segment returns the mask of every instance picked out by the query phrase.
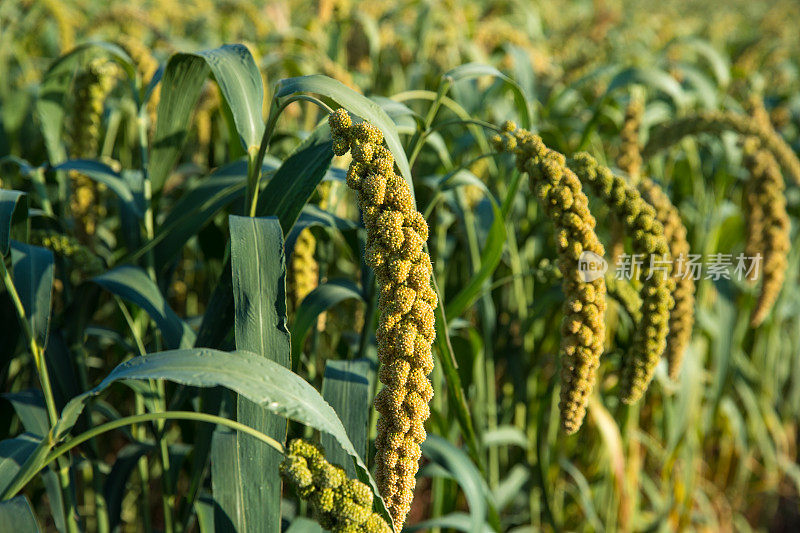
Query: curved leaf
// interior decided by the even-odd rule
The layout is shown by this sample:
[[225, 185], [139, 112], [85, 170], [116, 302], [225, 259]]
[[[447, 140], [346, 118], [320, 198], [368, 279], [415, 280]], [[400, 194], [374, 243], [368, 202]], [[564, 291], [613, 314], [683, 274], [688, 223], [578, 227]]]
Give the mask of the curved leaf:
[[279, 82], [276, 89], [276, 98], [285, 98], [294, 94], [304, 92], [319, 94], [330, 98], [349, 111], [370, 122], [382, 131], [388, 147], [394, 156], [397, 165], [403, 178], [407, 181], [413, 194], [413, 184], [410, 166], [396, 130], [395, 124], [379, 104], [354, 91], [338, 81], [322, 75], [311, 75], [284, 79]]
[[6, 393], [1, 395], [11, 403], [24, 428], [28, 432], [41, 438], [47, 434], [49, 430], [49, 423], [45, 409], [45, 405], [44, 400], [40, 391], [32, 389], [22, 391], [13, 393]]
[[480, 525], [486, 521], [489, 508], [488, 501], [491, 497], [488, 488], [479, 471], [462, 450], [443, 438], [436, 435], [429, 435], [422, 445], [422, 453], [434, 463], [444, 468], [458, 482], [464, 493], [469, 504], [472, 527], [469, 531], [481, 531]]
[[454, 68], [443, 75], [443, 79], [448, 80], [453, 83], [460, 81], [486, 76], [490, 76], [498, 78], [512, 91], [519, 116], [523, 128], [530, 129], [531, 119], [526, 97], [520, 86], [517, 82], [494, 67], [489, 65], [478, 63], [467, 63]]
[[[375, 374], [373, 364], [368, 359], [327, 361], [322, 385], [322, 393], [325, 400], [329, 402], [341, 419], [351, 441], [356, 449], [363, 457], [367, 456], [369, 420], [369, 408], [371, 389]], [[334, 446], [334, 439], [326, 434], [321, 436], [321, 444], [325, 447], [328, 460], [333, 463], [343, 465], [349, 478], [356, 474], [353, 466], [346, 461], [346, 456], [339, 446]]]
[[70, 170], [75, 170], [95, 181], [104, 185], [114, 192], [122, 201], [126, 208], [138, 218], [142, 219], [143, 213], [143, 206], [138, 205], [133, 193], [127, 183], [122, 179], [120, 175], [107, 165], [101, 162], [87, 159], [76, 159], [67, 161], [53, 167], [55, 171]]
[[7, 501], [0, 502], [0, 522], [3, 526], [4, 530], [9, 532], [13, 531], [17, 533], [32, 533], [41, 531], [40, 527], [30, 503], [26, 496], [18, 496]]
[[730, 82], [731, 75], [730, 70], [730, 61], [728, 57], [716, 49], [707, 41], [701, 38], [693, 36], [690, 36], [677, 39], [667, 46], [675, 45], [684, 46], [693, 50], [700, 56], [706, 60], [720, 87], [726, 87]]
[[11, 239], [25, 237], [18, 233], [24, 233], [25, 227], [20, 232], [20, 227], [26, 224], [28, 213], [28, 202], [26, 193], [19, 191], [0, 189], [0, 255], [5, 256], [8, 254]]
[[316, 322], [319, 315], [345, 300], [352, 299], [363, 300], [360, 290], [351, 280], [332, 280], [319, 286], [306, 296], [297, 310], [292, 330], [292, 357], [297, 359], [302, 351], [303, 346], [310, 329]]
[[141, 268], [130, 265], [122, 265], [91, 279], [95, 283], [112, 293], [140, 307], [148, 313], [158, 326], [162, 333], [166, 346], [170, 348], [188, 347], [192, 345], [195, 339], [195, 334], [187, 324], [171, 309], [158, 288]]
[[141, 458], [155, 449], [153, 444], [135, 442], [124, 446], [117, 454], [116, 459], [109, 473], [106, 475], [103, 490], [108, 509], [109, 526], [112, 531], [121, 523], [121, 514], [123, 499], [126, 493], [125, 489], [129, 478]]
[[482, 445], [487, 448], [495, 446], [517, 446], [523, 449], [527, 449], [528, 445], [528, 439], [524, 432], [516, 426], [504, 425], [492, 429], [486, 430], [482, 435]]
[[191, 114], [199, 98], [203, 84], [210, 70], [204, 58], [191, 54], [175, 54], [169, 60], [163, 72], [161, 94], [157, 109], [157, 119], [154, 137], [151, 148], [148, 170], [154, 194], [160, 192], [171, 170], [177, 162], [189, 132]]
[[260, 73], [249, 51], [244, 45], [234, 44], [195, 53], [181, 53], [171, 56], [163, 73], [161, 95], [149, 169], [154, 192], [160, 191], [179, 156], [188, 135], [191, 113], [196, 104], [206, 77], [211, 73], [232, 113], [237, 132], [241, 137], [247, 150], [257, 150], [264, 128], [262, 113], [263, 87]]
[[604, 97], [617, 89], [633, 84], [640, 84], [663, 92], [669, 96], [678, 108], [682, 108], [686, 100], [684, 92], [680, 84], [671, 76], [666, 72], [658, 68], [652, 67], [647, 68], [631, 67], [620, 71], [611, 81], [606, 90]]
[[51, 311], [51, 301], [54, 276], [54, 257], [52, 252], [48, 249], [12, 241], [11, 246], [14, 277], [14, 284], [24, 308], [27, 320], [39, 346], [43, 348], [47, 346], [47, 341]]
[[16, 437], [0, 441], [0, 498], [5, 497], [4, 493], [12, 482], [22, 466], [27, 462], [42, 444], [42, 439], [30, 433], [24, 433]]
[[428, 531], [435, 528], [468, 532], [490, 533], [494, 533], [495, 530], [486, 523], [477, 525], [473, 522], [474, 518], [472, 515], [462, 512], [454, 512], [443, 516], [434, 518], [412, 525], [406, 525], [403, 530], [409, 533], [417, 531]]
[[263, 93], [263, 84], [260, 72], [252, 56], [247, 47], [241, 44], [233, 44], [220, 47], [215, 49], [198, 52], [197, 56], [203, 57], [210, 68], [219, 87], [232, 112], [237, 131], [244, 141], [246, 150], [257, 150], [259, 146], [264, 130], [264, 124], [262, 115]]
[[[286, 325], [285, 265], [283, 235], [277, 218], [251, 218], [231, 215], [229, 219], [231, 242], [231, 260], [235, 313], [234, 330], [237, 349], [248, 350], [271, 360], [287, 368], [291, 368], [289, 334]], [[240, 470], [241, 483], [249, 488], [242, 493], [238, 529], [244, 531], [251, 529], [256, 525], [265, 531], [279, 531], [281, 479], [278, 471], [281, 459], [252, 437], [236, 433], [234, 449], [218, 449], [216, 456], [233, 453], [238, 456], [235, 468]], [[237, 420], [283, 443], [286, 438], [286, 423], [284, 419], [269, 412], [265, 408], [239, 396], [237, 400]]]
[[356, 451], [336, 413], [311, 385], [289, 369], [267, 358], [246, 351], [226, 352], [204, 348], [193, 348], [167, 351], [137, 357], [119, 365], [95, 388], [71, 400], [63, 409], [60, 418], [53, 431], [57, 439], [61, 439], [71, 430], [81, 413], [87, 400], [97, 395], [117, 381], [130, 380], [164, 379], [185, 385], [200, 387], [223, 386], [276, 414], [291, 419], [332, 435], [355, 462], [360, 478], [369, 482], [380, 506], [384, 505], [378, 494], [377, 488], [362, 459]]

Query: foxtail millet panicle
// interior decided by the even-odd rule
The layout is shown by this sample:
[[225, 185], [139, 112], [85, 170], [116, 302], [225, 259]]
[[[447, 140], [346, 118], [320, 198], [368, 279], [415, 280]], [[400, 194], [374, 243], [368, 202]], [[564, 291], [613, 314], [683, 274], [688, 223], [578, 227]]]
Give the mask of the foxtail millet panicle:
[[679, 373], [685, 350], [690, 340], [694, 323], [694, 308], [695, 280], [686, 267], [690, 251], [686, 229], [681, 220], [680, 214], [662, 188], [648, 177], [639, 182], [638, 188], [644, 199], [654, 207], [657, 219], [661, 222], [673, 262], [674, 289], [672, 293], [674, 307], [670, 314], [669, 329], [665, 354], [668, 364], [668, 371], [671, 379], [676, 379]]
[[33, 230], [30, 235], [30, 243], [50, 249], [55, 255], [70, 260], [73, 266], [73, 272], [79, 272], [84, 277], [89, 277], [101, 274], [105, 267], [104, 261], [87, 247], [81, 243], [74, 237], [51, 230]]
[[379, 129], [367, 122], [354, 124], [345, 109], [339, 109], [329, 116], [334, 153], [342, 155], [350, 151], [352, 159], [346, 178], [347, 185], [358, 193], [358, 201], [367, 234], [366, 261], [374, 270], [377, 282], [379, 319], [376, 338], [380, 363], [379, 377], [384, 386], [375, 398], [375, 406], [380, 414], [377, 425], [376, 452], [376, 481], [394, 521], [396, 531], [400, 530], [410, 509], [421, 450], [420, 445], [426, 438], [424, 423], [430, 414], [428, 405], [433, 395], [433, 388], [427, 376], [433, 368], [431, 345], [435, 338], [434, 309], [438, 304], [437, 294], [431, 286], [432, 264], [424, 246], [428, 236], [428, 226], [422, 214], [417, 211], [412, 193], [406, 181], [395, 173], [393, 155], [383, 144], [383, 135]]
[[637, 184], [641, 173], [642, 160], [641, 151], [642, 147], [639, 138], [641, 124], [644, 112], [644, 104], [641, 98], [632, 96], [630, 102], [626, 108], [624, 120], [620, 133], [621, 144], [616, 162], [617, 166], [629, 176], [632, 183]]
[[759, 141], [753, 137], [745, 141], [743, 163], [750, 173], [745, 192], [748, 208], [748, 237], [746, 252], [750, 258], [760, 254], [762, 258], [762, 283], [758, 298], [750, 319], [751, 326], [756, 327], [762, 323], [772, 308], [779, 294], [784, 280], [788, 262], [787, 256], [790, 249], [790, 221], [786, 210], [785, 187], [778, 163], [770, 152], [760, 148]]
[[[644, 101], [639, 93], [631, 94], [631, 99], [626, 109], [623, 124], [620, 131], [620, 138], [621, 142], [616, 162], [618, 168], [629, 175], [631, 184], [636, 184], [640, 178], [642, 162], [641, 151], [642, 147], [639, 139], [644, 110]], [[610, 221], [611, 227], [611, 239], [610, 256], [612, 261], [615, 265], [624, 251], [624, 230], [622, 222], [612, 216]]]
[[335, 533], [391, 533], [391, 528], [379, 514], [373, 511], [373, 492], [367, 485], [355, 479], [349, 479], [343, 469], [327, 461], [321, 448], [305, 440], [295, 439], [288, 443], [281, 469], [281, 473], [295, 489], [302, 499], [308, 501], [314, 516], [321, 526]]
[[287, 281], [287, 291], [291, 309], [296, 311], [306, 296], [318, 286], [319, 280], [319, 267], [315, 258], [316, 240], [310, 229], [305, 227], [298, 235], [289, 262]]
[[[115, 63], [110, 62], [104, 58], [96, 58], [76, 75], [73, 84], [72, 108], [68, 118], [69, 153], [72, 158], [91, 158], [97, 155], [101, 132], [104, 103], [106, 97], [112, 88], [118, 71]], [[77, 223], [79, 233], [83, 238], [94, 234], [97, 220], [103, 213], [102, 206], [98, 205], [97, 198], [99, 190], [97, 184], [85, 175], [75, 171], [70, 172], [72, 190], [70, 198], [70, 210]]]
[[662, 224], [657, 220], [655, 209], [642, 198], [638, 191], [619, 176], [614, 176], [610, 169], [601, 165], [588, 153], [581, 152], [574, 155], [569, 165], [582, 182], [587, 184], [623, 223], [627, 233], [631, 237], [634, 253], [643, 257], [639, 277], [641, 283], [640, 296], [642, 301], [640, 322], [635, 329], [631, 348], [623, 359], [620, 395], [625, 403], [633, 404], [642, 397], [653, 377], [657, 364], [665, 349], [670, 313], [674, 303], [671, 294], [675, 281], [671, 278], [672, 264]]
[[607, 294], [618, 302], [635, 323], [638, 324], [641, 319], [641, 299], [638, 292], [630, 283], [625, 280], [618, 279], [613, 275], [607, 275], [605, 280], [607, 288]]
[[563, 289], [565, 297], [561, 334], [561, 389], [559, 406], [561, 415], [561, 428], [570, 435], [579, 429], [585, 416], [588, 401], [596, 381], [596, 374], [605, 339], [606, 286], [603, 277], [588, 281], [579, 270], [579, 262], [584, 252], [591, 252], [602, 258], [605, 250], [594, 232], [595, 220], [588, 209], [588, 199], [582, 191], [580, 181], [566, 165], [564, 155], [547, 148], [540, 137], [506, 122], [500, 134], [491, 139], [497, 151], [512, 152], [515, 156], [518, 169], [529, 174], [532, 189], [555, 226], [559, 268], [563, 276]]
[[101, 131], [101, 122], [105, 98], [113, 87], [118, 70], [115, 64], [103, 58], [95, 58], [76, 74], [73, 84], [72, 108], [69, 117], [68, 127], [70, 156], [74, 158], [84, 158], [93, 157], [97, 154]]
[[793, 180], [796, 184], [800, 184], [800, 160], [793, 150], [773, 128], [748, 116], [732, 112], [703, 111], [664, 123], [658, 125], [650, 131], [649, 140], [642, 152], [644, 158], [653, 156], [658, 152], [675, 144], [687, 136], [705, 133], [720, 133], [724, 131], [734, 131], [746, 137], [757, 137], [762, 144], [762, 148], [769, 151]]

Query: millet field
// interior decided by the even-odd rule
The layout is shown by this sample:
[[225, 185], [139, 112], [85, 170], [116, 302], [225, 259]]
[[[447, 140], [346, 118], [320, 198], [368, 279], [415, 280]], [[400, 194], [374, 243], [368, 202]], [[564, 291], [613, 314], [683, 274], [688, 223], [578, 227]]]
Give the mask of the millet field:
[[0, 533], [134, 533], [668, 532], [798, 532], [800, 524], [800, 5], [796, 0], [704, 2], [697, 0], [412, 0], [408, 2], [335, 0], [0, 0]]

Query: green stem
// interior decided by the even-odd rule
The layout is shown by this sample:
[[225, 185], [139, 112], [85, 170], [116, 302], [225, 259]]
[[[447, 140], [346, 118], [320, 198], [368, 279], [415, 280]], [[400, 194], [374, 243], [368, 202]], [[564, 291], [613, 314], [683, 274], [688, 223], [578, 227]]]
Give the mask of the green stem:
[[[148, 459], [146, 455], [142, 455], [137, 462], [137, 469], [141, 486], [140, 511], [142, 515], [144, 531], [148, 533], [152, 531], [152, 526], [150, 514], [150, 471]], [[128, 310], [121, 298], [115, 295], [114, 298], [130, 330], [136, 344], [139, 356], [143, 355], [147, 352], [137, 326], [133, 317]], [[146, 430], [144, 426], [137, 424], [132, 424], [132, 433], [137, 440], [141, 442], [145, 441], [147, 437]], [[143, 396], [137, 392], [135, 395], [135, 412], [138, 414], [144, 414], [146, 410]]]
[[[148, 459], [146, 455], [142, 455], [137, 463], [137, 469], [141, 486], [140, 511], [143, 518], [143, 525], [144, 531], [148, 533], [152, 531], [152, 526], [150, 514], [150, 480]], [[146, 440], [146, 428], [139, 424], [132, 424], [132, 433], [138, 441], [143, 442]], [[135, 410], [138, 416], [145, 413], [144, 398], [139, 394], [135, 394]]]
[[[0, 267], [4, 284], [15, 307], [20, 324], [28, 340], [29, 348], [34, 360], [45, 400], [51, 428], [58, 422], [58, 415], [47, 369], [44, 353], [33, 333], [21, 300], [5, 263], [5, 258], [0, 257]], [[70, 488], [69, 471], [69, 460], [59, 461], [58, 475], [65, 504], [65, 522], [70, 533], [77, 533], [80, 529], [78, 525], [78, 515]]]
[[52, 216], [54, 213], [52, 205], [48, 196], [46, 186], [44, 174], [44, 168], [40, 168], [34, 169], [30, 174], [31, 179], [39, 197], [44, 211], [46, 214]]
[[245, 210], [249, 208], [248, 215], [253, 218], [256, 214], [262, 166], [273, 135], [279, 116], [288, 105], [296, 101], [307, 101], [315, 104], [328, 112], [332, 111], [330, 107], [320, 100], [314, 97], [300, 94], [290, 96], [284, 99], [274, 96], [270, 106], [270, 110], [260, 145], [257, 152], [254, 152], [253, 147], [248, 147], [248, 165], [247, 192]]
[[[92, 471], [92, 484], [94, 495], [96, 509], [97, 529], [98, 533], [108, 533], [109, 529], [109, 524], [106, 499], [104, 494], [100, 469], [97, 461], [92, 461], [90, 466]], [[87, 353], [83, 344], [75, 344], [71, 349], [75, 356], [76, 363], [81, 390], [85, 391], [90, 389], [88, 376]], [[97, 458], [101, 458], [99, 447], [96, 440], [92, 439], [90, 443], [92, 454]], [[94, 401], [88, 400], [86, 408], [89, 420], [94, 409]]]
[[411, 139], [410, 143], [411, 151], [410, 149], [409, 165], [412, 167], [424, 143], [425, 138], [429, 133], [433, 121], [441, 106], [444, 99], [452, 84], [449, 79], [442, 79], [439, 85], [436, 96], [428, 110], [424, 122], [424, 126], [422, 130], [418, 130]]
[[[144, 222], [147, 241], [153, 240], [155, 234], [154, 211], [152, 193], [152, 185], [147, 171], [148, 161], [148, 143], [147, 139], [148, 119], [146, 106], [139, 105], [137, 125], [139, 136], [139, 144], [142, 170], [144, 175], [144, 195], [146, 206]], [[162, 478], [162, 500], [166, 533], [174, 532], [173, 507], [174, 495], [169, 480], [169, 462], [168, 445], [163, 436], [157, 435], [159, 443], [160, 458], [163, 473]], [[155, 284], [157, 281], [153, 248], [147, 252], [145, 257], [148, 275]], [[164, 403], [163, 391], [151, 386], [152, 391], [163, 406]], [[156, 350], [160, 349], [160, 338], [156, 332]]]
[[17, 479], [13, 480], [6, 492], [7, 495], [12, 495], [17, 493], [32, 480], [35, 475], [55, 460], [81, 444], [103, 433], [129, 425], [159, 420], [191, 420], [219, 424], [252, 436], [272, 447], [280, 453], [284, 453], [284, 448], [280, 443], [261, 432], [238, 422], [220, 416], [203, 413], [184, 411], [167, 411], [169, 412], [147, 413], [122, 418], [108, 422], [93, 428], [69, 440], [60, 446], [51, 450], [39, 464], [24, 475]]

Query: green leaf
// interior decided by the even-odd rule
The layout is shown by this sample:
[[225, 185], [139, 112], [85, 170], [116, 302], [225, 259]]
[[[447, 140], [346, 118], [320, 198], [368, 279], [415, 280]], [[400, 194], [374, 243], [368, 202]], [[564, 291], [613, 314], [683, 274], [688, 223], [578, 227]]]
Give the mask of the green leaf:
[[165, 67], [157, 112], [156, 129], [151, 147], [148, 171], [154, 194], [160, 192], [171, 170], [177, 162], [189, 132], [191, 114], [198, 100], [204, 82], [209, 72], [209, 68], [204, 60], [199, 56], [181, 53], [172, 56]]
[[41, 530], [29, 501], [26, 496], [18, 496], [10, 500], [0, 503], [0, 524], [2, 524], [4, 531], [19, 533], [39, 533]]
[[[466, 396], [462, 387], [458, 367], [450, 340], [448, 325], [444, 309], [441, 303], [434, 310], [436, 337], [435, 343], [439, 361], [442, 365], [447, 384], [449, 407], [455, 411], [455, 415], [464, 438], [469, 448], [471, 457], [476, 461], [480, 461], [479, 448], [470, 412], [466, 400]], [[434, 274], [431, 280], [441, 302], [441, 294]]]
[[[231, 216], [229, 220], [231, 239], [231, 260], [235, 315], [234, 330], [237, 349], [251, 351], [291, 369], [289, 333], [286, 326], [285, 264], [283, 235], [277, 218], [256, 218]], [[237, 530], [246, 531], [255, 528], [266, 531], [280, 531], [280, 513], [281, 479], [278, 470], [281, 460], [256, 439], [247, 435], [237, 434], [234, 448], [219, 452], [239, 454], [235, 467], [241, 470], [239, 476], [243, 488], [241, 510], [236, 522]], [[237, 420], [283, 443], [286, 438], [286, 421], [241, 396], [237, 400]]]
[[165, 379], [188, 386], [205, 387], [223, 386], [264, 407], [271, 412], [309, 426], [323, 432], [331, 434], [355, 462], [359, 476], [371, 485], [379, 506], [385, 512], [384, 504], [362, 458], [356, 451], [336, 413], [314, 388], [299, 376], [283, 366], [267, 358], [250, 352], [238, 351], [229, 353], [205, 348], [194, 348], [166, 351], [137, 357], [119, 365], [95, 388], [71, 400], [63, 409], [60, 418], [53, 431], [57, 439], [62, 439], [73, 427], [81, 413], [87, 400], [97, 395], [114, 383], [121, 380]]
[[173, 55], [168, 62], [162, 78], [161, 98], [159, 102], [155, 136], [152, 149], [149, 170], [155, 194], [161, 190], [171, 170], [177, 162], [188, 135], [191, 113], [196, 104], [206, 77], [211, 72], [220, 88], [222, 95], [232, 112], [237, 131], [248, 149], [259, 146], [264, 127], [262, 114], [263, 88], [260, 73], [245, 45], [235, 44], [196, 53], [181, 53]]
[[481, 525], [477, 525], [473, 522], [474, 518], [472, 515], [461, 512], [454, 512], [444, 516], [433, 518], [416, 524], [404, 526], [403, 531], [409, 533], [417, 531], [428, 531], [436, 528], [443, 529], [447, 531], [454, 530], [468, 532], [493, 533], [496, 531], [485, 522]]
[[504, 425], [492, 429], [486, 430], [482, 435], [481, 441], [483, 446], [487, 448], [498, 446], [517, 446], [523, 449], [528, 449], [528, 440], [524, 432], [516, 426]]
[[159, 270], [175, 257], [186, 243], [213, 219], [218, 212], [245, 194], [247, 170], [246, 162], [241, 160], [233, 162], [214, 171], [207, 177], [195, 183], [171, 207], [169, 212], [159, 226], [159, 230], [154, 239], [155, 243], [145, 247], [137, 252], [137, 256], [155, 245], [155, 264]]
[[333, 156], [330, 131], [326, 123], [315, 129], [311, 134], [280, 167], [259, 196], [257, 211], [258, 216], [274, 216], [279, 219], [284, 234], [288, 234], [308, 200], [328, 170]]
[[401, 174], [408, 183], [413, 195], [414, 188], [409, 164], [394, 123], [380, 105], [344, 85], [338, 81], [322, 75], [311, 75], [284, 79], [279, 82], [276, 89], [276, 97], [279, 99], [288, 97], [298, 93], [314, 93], [328, 97], [349, 111], [378, 127], [383, 133], [387, 145], [394, 157]]
[[221, 428], [217, 428], [213, 433], [211, 452], [211, 467], [212, 489], [215, 502], [213, 516], [214, 530], [222, 533], [242, 531], [246, 531], [245, 512], [244, 505], [246, 488], [242, 475], [245, 469], [240, 462], [240, 457], [238, 453], [238, 442], [236, 432]]
[[450, 321], [459, 317], [481, 296], [485, 282], [490, 278], [501, 261], [507, 237], [505, 220], [498, 204], [491, 193], [487, 195], [491, 203], [493, 218], [492, 223], [489, 229], [485, 245], [480, 257], [480, 267], [461, 290], [451, 299], [446, 303], [446, 314]]
[[156, 323], [161, 331], [166, 345], [169, 348], [190, 347], [194, 343], [195, 335], [189, 326], [171, 309], [158, 288], [141, 268], [130, 265], [122, 265], [91, 279], [95, 283], [112, 293], [138, 306], [147, 312]]
[[11, 403], [24, 428], [28, 432], [41, 438], [48, 434], [49, 428], [49, 422], [45, 408], [45, 404], [41, 392], [33, 389], [23, 391], [3, 394], [3, 397]]
[[109, 56], [124, 68], [129, 75], [133, 79], [135, 70], [130, 58], [124, 50], [115, 44], [104, 42], [90, 42], [78, 46], [54, 62], [42, 78], [36, 104], [36, 113], [38, 117], [49, 158], [50, 164], [56, 165], [68, 159], [62, 139], [66, 115], [65, 104], [68, 100], [68, 95], [74, 74], [77, 69], [91, 60], [102, 55]]
[[[215, 533], [215, 503], [212, 499], [205, 497], [201, 497], [195, 502], [194, 507], [197, 518], [197, 522], [200, 533]], [[213, 479], [212, 481], [212, 488], [213, 486]]]
[[19, 191], [0, 189], [0, 254], [5, 257], [8, 253], [11, 239], [26, 240], [25, 234], [28, 212], [28, 202], [26, 193]]
[[[356, 451], [363, 457], [367, 456], [368, 431], [371, 382], [374, 378], [374, 371], [371, 361], [364, 359], [356, 360], [331, 360], [326, 363], [322, 387], [323, 398], [331, 405], [339, 416]], [[349, 478], [355, 476], [355, 470], [345, 454], [330, 435], [324, 434], [320, 440], [325, 449], [328, 460], [334, 464], [343, 465]]]
[[[329, 130], [326, 124], [317, 128], [293, 154], [285, 160], [259, 196], [257, 216], [276, 216], [279, 220], [284, 234], [288, 234], [306, 203], [325, 174], [333, 157]], [[219, 347], [232, 327], [234, 311], [233, 307], [232, 286], [229, 264], [226, 264], [205, 312], [198, 336], [198, 346]]]
[[294, 225], [287, 239], [287, 248], [289, 248], [304, 229], [311, 227], [320, 227], [342, 231], [350, 231], [359, 229], [359, 225], [355, 222], [351, 220], [342, 218], [328, 211], [322, 209], [312, 204], [307, 204], [303, 209], [298, 219]]
[[594, 507], [592, 500], [592, 492], [588, 481], [580, 470], [573, 464], [564, 457], [559, 457], [559, 465], [573, 478], [575, 485], [571, 487], [576, 495], [577, 502], [581, 507], [583, 514], [594, 530], [599, 531], [604, 529], [601, 521]]
[[24, 433], [16, 437], [0, 441], [0, 496], [4, 493], [19, 471], [21, 467], [30, 458], [42, 441], [42, 439], [30, 433]]
[[54, 257], [52, 252], [48, 249], [12, 241], [11, 245], [14, 280], [14, 284], [24, 308], [27, 320], [39, 346], [43, 348], [47, 346], [47, 341], [51, 311], [51, 301], [54, 276]]
[[156, 449], [153, 444], [135, 442], [125, 446], [118, 452], [113, 465], [105, 478], [103, 489], [108, 511], [109, 524], [112, 531], [121, 523], [121, 514], [123, 499], [126, 494], [125, 488], [130, 477], [141, 458]]
[[493, 497], [499, 510], [503, 510], [522, 494], [525, 494], [524, 489], [530, 477], [530, 472], [527, 466], [518, 463], [513, 466], [505, 477], [492, 492]]
[[120, 176], [120, 175], [107, 165], [98, 161], [83, 159], [77, 159], [64, 162], [52, 168], [57, 171], [75, 170], [95, 181], [106, 186], [118, 196], [130, 213], [141, 219], [143, 216], [142, 206], [138, 205], [133, 193], [128, 185]]
[[680, 84], [671, 76], [667, 72], [655, 67], [630, 67], [619, 72], [611, 81], [605, 92], [604, 98], [615, 90], [624, 87], [634, 84], [643, 85], [661, 91], [669, 96], [673, 101], [677, 108], [682, 108], [686, 99], [683, 89]]
[[292, 359], [298, 358], [301, 353], [307, 336], [311, 328], [315, 324], [319, 315], [345, 300], [352, 299], [363, 301], [359, 287], [353, 281], [341, 279], [343, 280], [334, 280], [321, 284], [306, 296], [297, 310], [292, 328]]
[[436, 435], [429, 435], [422, 445], [422, 453], [434, 463], [444, 468], [459, 484], [468, 502], [473, 526], [472, 531], [481, 531], [480, 525], [485, 523], [489, 508], [488, 502], [491, 497], [489, 490], [479, 471], [462, 450], [443, 438]]
[[255, 62], [247, 47], [241, 44], [232, 44], [211, 50], [201, 51], [196, 54], [206, 60], [222, 93], [232, 112], [237, 131], [242, 138], [246, 149], [251, 150], [257, 150], [264, 132], [264, 124], [262, 114], [262, 108], [264, 95], [261, 75]]
[[667, 45], [667, 49], [672, 46], [682, 46], [692, 49], [700, 56], [706, 60], [720, 87], [726, 87], [730, 82], [731, 75], [730, 62], [729, 58], [711, 45], [707, 40], [694, 36], [680, 37]]
[[489, 65], [477, 63], [468, 63], [454, 68], [445, 73], [442, 78], [453, 83], [464, 80], [472, 79], [485, 76], [491, 76], [499, 79], [512, 91], [522, 127], [526, 129], [530, 129], [531, 120], [526, 97], [520, 86], [517, 82], [494, 67]]

